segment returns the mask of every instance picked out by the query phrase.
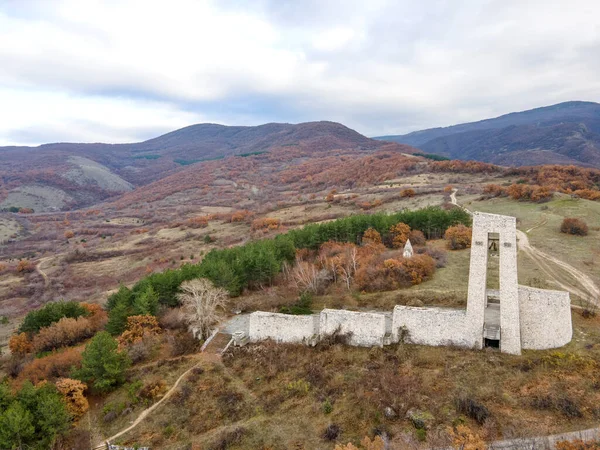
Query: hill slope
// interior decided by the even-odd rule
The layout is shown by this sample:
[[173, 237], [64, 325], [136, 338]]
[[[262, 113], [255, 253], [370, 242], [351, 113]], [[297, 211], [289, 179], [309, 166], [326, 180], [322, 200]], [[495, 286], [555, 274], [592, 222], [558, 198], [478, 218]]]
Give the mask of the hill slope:
[[435, 153], [457, 159], [472, 159], [506, 165], [571, 164], [600, 167], [600, 104], [591, 102], [567, 102], [551, 106], [507, 114], [496, 118], [442, 128], [434, 128], [396, 136], [383, 136], [374, 138], [415, 146], [426, 152]]
[[178, 172], [190, 164], [242, 154], [267, 152], [275, 148], [300, 146], [306, 151], [354, 150], [372, 152], [390, 144], [370, 139], [340, 124], [331, 122], [311, 122], [298, 124], [280, 124], [274, 123], [251, 127], [227, 126], [212, 124], [193, 125], [141, 143], [123, 144], [91, 144], [59, 143], [42, 145], [38, 147], [0, 147], [0, 209], [12, 207], [27, 207], [40, 211], [67, 210], [76, 207], [86, 206], [158, 180]]

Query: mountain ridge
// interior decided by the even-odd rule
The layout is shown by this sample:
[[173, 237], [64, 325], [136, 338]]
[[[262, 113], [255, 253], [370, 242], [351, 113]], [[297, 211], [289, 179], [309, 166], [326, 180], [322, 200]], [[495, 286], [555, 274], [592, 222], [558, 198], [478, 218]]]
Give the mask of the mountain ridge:
[[[472, 159], [504, 165], [527, 165], [540, 164], [540, 151], [545, 152], [545, 158], [541, 158], [541, 164], [574, 164], [593, 167], [600, 167], [600, 104], [594, 102], [572, 101], [503, 115], [490, 119], [417, 131], [403, 135], [378, 136], [373, 138], [414, 146], [424, 151], [458, 159]], [[519, 157], [508, 155], [518, 151]], [[528, 151], [532, 152], [529, 158]]]
[[[326, 121], [295, 124], [271, 123], [255, 126], [231, 126], [215, 124], [194, 124], [141, 142], [115, 144], [93, 143], [48, 143], [36, 147], [0, 146], [0, 181], [3, 188], [0, 192], [0, 209], [20, 207], [49, 211], [90, 205], [130, 190], [156, 181], [181, 171], [186, 166], [205, 161], [225, 158], [231, 156], [261, 153], [284, 147], [300, 147], [309, 155], [315, 151], [323, 152], [336, 150], [373, 152], [391, 144], [371, 139], [339, 123]], [[48, 197], [56, 196], [57, 190], [63, 200], [58, 206], [48, 204]], [[35, 198], [44, 188], [53, 189], [52, 194]], [[85, 165], [85, 175], [82, 171], [80, 164]], [[417, 151], [405, 147], [406, 152]]]

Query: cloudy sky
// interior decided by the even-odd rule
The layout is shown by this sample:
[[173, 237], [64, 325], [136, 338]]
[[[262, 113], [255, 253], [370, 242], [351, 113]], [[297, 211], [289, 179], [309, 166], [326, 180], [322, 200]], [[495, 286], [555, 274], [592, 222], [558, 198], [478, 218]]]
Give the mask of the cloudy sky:
[[192, 123], [209, 122], [233, 125], [253, 125], [268, 122], [339, 121], [366, 135], [400, 134], [424, 128], [460, 123], [569, 100], [600, 101], [600, 1], [596, 0], [356, 0], [214, 0], [0, 0], [0, 145], [25, 144], [64, 141], [91, 142], [124, 142], [142, 140]]

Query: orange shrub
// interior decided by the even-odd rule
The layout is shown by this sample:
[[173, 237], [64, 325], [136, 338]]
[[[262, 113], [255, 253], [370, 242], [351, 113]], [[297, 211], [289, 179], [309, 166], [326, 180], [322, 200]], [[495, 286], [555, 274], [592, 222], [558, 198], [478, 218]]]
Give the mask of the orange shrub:
[[328, 202], [333, 202], [335, 198], [336, 193], [337, 195], [337, 191], [336, 189], [332, 189], [328, 194], [325, 199]]
[[419, 230], [412, 230], [409, 234], [409, 238], [412, 244], [416, 246], [421, 246], [426, 244], [426, 239], [424, 233]]
[[68, 230], [64, 232], [64, 237], [67, 239], [73, 238], [75, 235], [73, 231], [69, 230]]
[[380, 244], [382, 243], [382, 239], [380, 233], [374, 229], [372, 228], [368, 228], [363, 234], [362, 238], [362, 242], [364, 245], [375, 244]]
[[580, 189], [575, 191], [574, 190], [573, 195], [577, 196], [577, 197], [593, 201], [600, 200], [600, 191], [597, 191], [589, 189]]
[[128, 317], [126, 330], [119, 336], [118, 341], [121, 347], [141, 341], [144, 336], [150, 336], [160, 334], [161, 330], [158, 320], [155, 316], [149, 315], [137, 315]]
[[562, 223], [560, 229], [562, 233], [581, 236], [586, 236], [589, 230], [587, 224], [583, 220], [575, 218], [565, 218]]
[[89, 312], [89, 316], [86, 317], [90, 322], [91, 327], [95, 330], [99, 330], [103, 329], [106, 324], [108, 320], [108, 314], [100, 305], [83, 302], [79, 304]]
[[416, 194], [416, 192], [412, 189], [405, 189], [400, 192], [400, 197], [405, 197], [410, 198], [415, 196]]
[[556, 443], [556, 450], [596, 450], [600, 449], [600, 441], [592, 442], [594, 441], [585, 441], [578, 439], [579, 440], [567, 441], [560, 441]]
[[88, 319], [84, 317], [72, 318], [68, 318], [64, 317], [57, 322], [47, 327], [41, 328], [39, 332], [34, 336], [32, 341], [35, 352], [57, 349], [61, 347], [72, 345], [90, 337], [94, 334]]
[[12, 335], [9, 341], [9, 347], [10, 351], [14, 354], [23, 355], [29, 353], [33, 350], [33, 345], [29, 339], [27, 333], [23, 332], [21, 333]]
[[190, 228], [204, 228], [208, 226], [209, 218], [206, 216], [199, 216], [188, 219], [187, 224]]
[[31, 214], [35, 211], [31, 208], [22, 207], [21, 209], [20, 207], [18, 212], [22, 214]]
[[390, 228], [390, 232], [392, 237], [392, 246], [395, 248], [402, 248], [405, 244], [409, 236], [411, 231], [410, 226], [404, 223], [400, 222]]
[[375, 259], [368, 264], [363, 264], [356, 273], [355, 280], [355, 284], [358, 289], [371, 292], [378, 291], [392, 290], [413, 285], [418, 284], [427, 279], [435, 272], [435, 260], [428, 255], [424, 254], [415, 255], [411, 258], [388, 258], [383, 261]]
[[460, 223], [459, 225], [448, 228], [445, 233], [444, 238], [447, 242], [447, 248], [454, 250], [468, 248], [471, 246], [472, 229]]
[[72, 416], [74, 420], [77, 420], [85, 414], [89, 408], [88, 400], [85, 398], [84, 393], [87, 388], [87, 385], [78, 380], [67, 378], [59, 378], [55, 384], [58, 391], [62, 394], [69, 412]]
[[35, 359], [24, 366], [17, 379], [17, 384], [20, 384], [26, 380], [30, 380], [34, 385], [45, 380], [50, 380], [69, 376], [73, 368], [80, 368], [82, 359], [81, 354], [82, 348], [70, 348], [60, 352], [55, 352], [45, 357]]
[[483, 191], [484, 193], [494, 197], [497, 197], [501, 196], [506, 195], [506, 191], [502, 186], [495, 184], [489, 184], [485, 186]]
[[29, 260], [25, 259], [21, 260], [20, 260], [16, 268], [17, 272], [21, 273], [32, 272], [35, 268], [35, 267]]
[[443, 191], [446, 193], [451, 193], [453, 189], [453, 186], [449, 185], [448, 185], [444, 187]]
[[251, 229], [255, 231], [260, 230], [266, 231], [278, 229], [280, 226], [280, 219], [274, 218], [259, 218], [261, 219], [256, 219], [252, 221]]

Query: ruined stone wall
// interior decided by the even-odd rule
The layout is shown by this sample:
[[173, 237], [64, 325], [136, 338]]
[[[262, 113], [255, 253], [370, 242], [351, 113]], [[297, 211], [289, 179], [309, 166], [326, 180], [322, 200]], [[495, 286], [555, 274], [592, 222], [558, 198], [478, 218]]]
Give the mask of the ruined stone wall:
[[351, 334], [348, 344], [358, 346], [383, 346], [386, 332], [386, 318], [385, 314], [379, 313], [369, 313], [340, 310], [324, 309], [320, 315], [320, 337], [332, 334], [338, 330], [343, 334]]
[[426, 307], [395, 306], [393, 313], [392, 328], [394, 342], [399, 342], [402, 328], [406, 330], [406, 342], [423, 345], [437, 346], [444, 345], [455, 345], [469, 348], [474, 346], [473, 333], [468, 327], [466, 311], [446, 308]]
[[267, 339], [272, 339], [278, 342], [298, 343], [309, 342], [318, 334], [318, 316], [314, 315], [292, 315], [257, 311], [251, 314], [249, 320], [248, 335], [250, 342], [255, 342]]
[[570, 304], [570, 297], [568, 292], [560, 291], [546, 290], [523, 286], [518, 286], [520, 311], [521, 344], [523, 349], [547, 349], [560, 347], [565, 345], [572, 340], [572, 326]]

